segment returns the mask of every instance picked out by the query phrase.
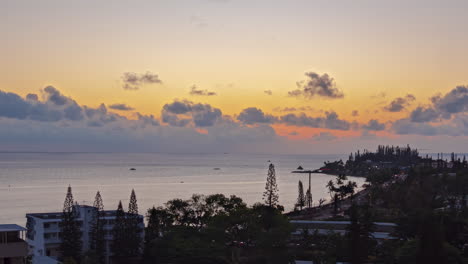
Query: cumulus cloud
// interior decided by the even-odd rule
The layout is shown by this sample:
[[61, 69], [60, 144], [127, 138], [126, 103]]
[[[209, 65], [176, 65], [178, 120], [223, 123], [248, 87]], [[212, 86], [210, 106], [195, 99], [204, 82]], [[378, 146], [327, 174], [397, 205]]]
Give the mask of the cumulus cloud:
[[371, 119], [367, 124], [363, 125], [363, 129], [371, 131], [381, 131], [385, 129], [385, 124], [381, 123], [377, 120], [375, 119]]
[[444, 96], [439, 96], [441, 95], [436, 96], [431, 99], [436, 109], [437, 109], [444, 113], [451, 114], [459, 113], [468, 111], [468, 86], [458, 86], [452, 90]]
[[327, 74], [320, 75], [314, 72], [307, 72], [305, 74], [308, 79], [302, 81], [296, 82], [298, 89], [288, 92], [288, 95], [294, 97], [304, 97], [310, 99], [317, 96], [321, 97], [334, 99], [339, 98], [343, 98], [344, 96], [343, 92], [337, 88], [334, 79]]
[[390, 104], [384, 107], [384, 110], [391, 112], [400, 112], [406, 108], [408, 106], [416, 99], [414, 95], [410, 94], [408, 94], [404, 97], [399, 97], [390, 102]]
[[331, 141], [337, 139], [338, 137], [329, 132], [320, 132], [320, 133], [313, 136], [312, 139], [318, 141]]
[[136, 90], [140, 89], [141, 86], [147, 84], [161, 84], [162, 82], [157, 74], [154, 74], [148, 71], [149, 72], [147, 72], [143, 74], [139, 74], [132, 72], [125, 72], [122, 77], [123, 84], [123, 88], [126, 90]]
[[208, 104], [194, 103], [190, 101], [186, 100], [181, 101], [177, 100], [172, 103], [164, 105], [161, 113], [162, 121], [171, 125], [176, 126], [183, 127], [192, 124], [197, 127], [206, 127], [213, 126], [216, 122], [222, 118], [222, 114], [221, 109], [215, 108]]
[[134, 110], [134, 108], [123, 103], [117, 103], [115, 104], [109, 105], [110, 110], [111, 109], [123, 111], [130, 111]]
[[431, 98], [431, 105], [424, 107], [420, 106], [413, 110], [410, 115], [410, 121], [418, 123], [429, 122], [433, 122], [442, 119], [450, 119], [454, 114], [463, 113], [468, 111], [468, 88], [465, 86], [458, 86], [443, 96], [439, 94]]
[[250, 124], [248, 125], [261, 123], [270, 124], [276, 122], [277, 122], [277, 118], [271, 115], [264, 114], [264, 112], [260, 109], [253, 107], [252, 107], [244, 109], [238, 116], [236, 119], [245, 124]]
[[201, 96], [213, 96], [218, 95], [214, 92], [206, 90], [198, 89], [196, 85], [193, 85], [190, 90], [190, 95]]
[[47, 86], [43, 91], [46, 97], [46, 101], [37, 101], [38, 97], [30, 95], [25, 99], [22, 98], [17, 94], [0, 91], [0, 116], [19, 119], [28, 119], [42, 121], [58, 121], [63, 119], [75, 121], [83, 119], [83, 110], [75, 101], [70, 98], [63, 96], [58, 90], [51, 86]]
[[271, 96], [272, 94], [273, 96], [273, 92], [270, 90], [265, 90], [264, 93]]
[[393, 123], [392, 128], [396, 134], [408, 134], [427, 135], [431, 136], [436, 135], [447, 135], [451, 136], [468, 135], [468, 88], [465, 86], [458, 86], [453, 89], [444, 95], [437, 95], [431, 98], [431, 105], [420, 106], [413, 110], [407, 118], [398, 120]]

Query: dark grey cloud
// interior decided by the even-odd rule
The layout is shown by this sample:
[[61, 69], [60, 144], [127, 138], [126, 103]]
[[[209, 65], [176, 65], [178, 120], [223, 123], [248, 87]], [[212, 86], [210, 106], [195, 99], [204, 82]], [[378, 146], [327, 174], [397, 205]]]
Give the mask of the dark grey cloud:
[[149, 72], [143, 73], [145, 74], [140, 74], [132, 72], [125, 72], [122, 77], [123, 84], [123, 88], [126, 90], [138, 90], [142, 85], [151, 84], [161, 84], [162, 82], [157, 74], [154, 74], [148, 71]]
[[159, 126], [160, 124], [160, 122], [152, 115], [143, 115], [138, 112], [136, 114], [138, 118], [138, 120], [142, 121], [144, 125]]
[[279, 122], [287, 125], [298, 126], [310, 127], [317, 128], [325, 128], [339, 130], [349, 130], [351, 127], [351, 123], [345, 120], [340, 119], [336, 113], [337, 112], [326, 112], [324, 117], [310, 117], [303, 113], [297, 115], [295, 114], [288, 114], [284, 115], [279, 118]]
[[391, 112], [399, 112], [403, 110], [408, 106], [416, 99], [414, 95], [410, 94], [408, 94], [404, 97], [399, 97], [390, 102], [390, 104], [384, 107], [384, 110]]
[[432, 122], [450, 119], [455, 115], [468, 112], [468, 88], [465, 86], [457, 86], [449, 92], [443, 96], [439, 94], [431, 98], [431, 105], [427, 106], [420, 106], [415, 109], [410, 113], [409, 120], [416, 123]]
[[199, 96], [213, 96], [217, 95], [216, 92], [214, 92], [206, 90], [198, 89], [196, 85], [193, 85], [190, 90], [190, 95]]
[[55, 87], [51, 86], [48, 86], [43, 90], [47, 97], [47, 100], [57, 105], [64, 105], [68, 103], [69, 101], [69, 99], [65, 96], [62, 95]]
[[444, 96], [436, 96], [431, 99], [436, 109], [440, 110], [441, 112], [449, 114], [453, 114], [463, 112], [468, 112], [468, 86], [458, 86], [452, 90]]
[[206, 127], [213, 126], [216, 122], [222, 118], [222, 114], [221, 110], [217, 108], [213, 108], [211, 105], [198, 103], [197, 104], [187, 100], [179, 101], [177, 100], [172, 103], [164, 105], [161, 115], [162, 121], [171, 125], [176, 126], [183, 127], [188, 125], [193, 122], [194, 126], [199, 127]]
[[363, 129], [371, 131], [381, 131], [385, 129], [385, 125], [384, 123], [380, 123], [378, 120], [374, 119], [371, 119], [367, 124], [363, 125]]
[[272, 94], [273, 96], [273, 92], [270, 90], [265, 90], [264, 93], [271, 96]]
[[292, 136], [296, 136], [300, 134], [296, 131], [293, 131], [288, 134], [288, 135]]
[[422, 122], [429, 122], [437, 120], [440, 116], [440, 113], [439, 113], [434, 109], [430, 107], [426, 108], [420, 107], [415, 108], [410, 114], [410, 120], [413, 122], [421, 123]]
[[288, 92], [288, 96], [297, 97], [301, 96], [309, 99], [317, 96], [321, 97], [334, 99], [339, 98], [343, 98], [344, 96], [343, 92], [337, 88], [334, 79], [327, 74], [320, 75], [314, 72], [308, 72], [304, 74], [309, 78], [303, 81], [297, 82], [298, 89]]
[[0, 116], [18, 119], [27, 119], [41, 121], [47, 121], [52, 122], [64, 119], [75, 121], [78, 120], [82, 120], [83, 116], [81, 107], [73, 100], [60, 94], [58, 90], [51, 86], [47, 86], [43, 91], [46, 96], [47, 101], [43, 102], [37, 101], [34, 96], [29, 95], [29, 99], [23, 99], [17, 94], [0, 91]]
[[123, 103], [117, 103], [115, 104], [109, 105], [110, 110], [111, 109], [123, 111], [130, 111], [135, 110], [134, 108]]
[[269, 124], [277, 122], [277, 118], [271, 115], [267, 115], [260, 109], [253, 107], [252, 107], [244, 109], [237, 117], [238, 118], [236, 119], [245, 124], [259, 124], [263, 123], [265, 124]]
[[33, 94], [29, 93], [28, 95], [27, 93], [26, 99], [32, 101], [39, 101], [38, 95], [37, 94]]

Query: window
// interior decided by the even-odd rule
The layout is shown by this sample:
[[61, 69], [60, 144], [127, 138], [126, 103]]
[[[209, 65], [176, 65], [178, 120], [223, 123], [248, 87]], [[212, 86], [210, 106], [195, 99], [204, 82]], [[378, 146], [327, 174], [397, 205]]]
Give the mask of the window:
[[45, 223], [43, 224], [44, 228], [50, 228], [50, 223]]

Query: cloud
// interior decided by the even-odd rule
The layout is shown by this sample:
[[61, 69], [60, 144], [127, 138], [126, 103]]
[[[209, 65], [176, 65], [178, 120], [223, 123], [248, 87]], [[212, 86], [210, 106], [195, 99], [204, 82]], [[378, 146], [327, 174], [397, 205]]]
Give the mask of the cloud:
[[122, 77], [123, 83], [123, 88], [126, 90], [138, 90], [142, 85], [149, 84], [161, 84], [162, 82], [157, 74], [154, 74], [148, 71], [149, 72], [147, 72], [143, 74], [139, 74], [132, 72], [125, 72]]
[[109, 105], [110, 110], [111, 109], [123, 111], [130, 111], [134, 110], [134, 108], [123, 103], [117, 103], [115, 104]]
[[26, 99], [22, 98], [17, 94], [0, 91], [0, 117], [14, 118], [19, 119], [26, 119], [52, 122], [62, 120], [62, 119], [76, 121], [83, 119], [83, 109], [72, 99], [62, 95], [58, 90], [51, 86], [42, 89], [47, 101], [42, 102], [38, 101], [38, 96], [28, 95]]
[[308, 127], [319, 128], [325, 128], [339, 130], [349, 130], [351, 127], [351, 123], [347, 121], [339, 119], [337, 113], [332, 111], [333, 112], [326, 112], [324, 117], [310, 117], [303, 113], [297, 115], [295, 114], [288, 114], [284, 115], [279, 118], [279, 122], [287, 125]]
[[272, 94], [273, 96], [273, 92], [270, 90], [265, 90], [264, 93], [271, 96]]
[[288, 135], [292, 136], [296, 136], [300, 134], [296, 131], [293, 131], [288, 134]]
[[210, 92], [212, 91], [198, 89], [196, 85], [191, 86], [190, 95], [201, 96], [213, 96], [218, 95], [214, 92]]
[[301, 96], [310, 99], [317, 96], [322, 97], [334, 99], [339, 98], [343, 98], [344, 96], [343, 92], [337, 88], [334, 79], [327, 74], [320, 75], [314, 72], [308, 72], [304, 74], [309, 78], [303, 81], [297, 82], [298, 89], [288, 92], [288, 95], [294, 97], [299, 97]]
[[451, 114], [459, 113], [468, 111], [468, 86], [457, 86], [444, 96], [436, 96], [432, 98], [432, 101], [436, 109], [437, 109], [444, 113]]
[[385, 92], [381, 92], [370, 96], [370, 98], [375, 99], [384, 98], [386, 97], [386, 93]]
[[33, 94], [29, 93], [31, 94], [27, 94], [26, 99], [32, 101], [39, 101], [38, 95], [37, 94]]
[[359, 111], [357, 110], [353, 110], [351, 114], [353, 117], [359, 116]]
[[179, 101], [177, 100], [172, 103], [164, 105], [162, 111], [162, 121], [171, 125], [176, 126], [183, 127], [192, 124], [197, 127], [206, 127], [213, 126], [216, 122], [222, 118], [222, 114], [221, 109], [215, 108], [208, 104], [194, 103], [190, 101], [186, 100]]
[[238, 118], [236, 119], [245, 124], [260, 124], [258, 123], [270, 124], [276, 122], [277, 122], [277, 118], [271, 115], [267, 115], [260, 109], [253, 107], [252, 107], [244, 109], [237, 117]]
[[439, 118], [440, 114], [435, 109], [428, 107], [430, 108], [417, 107], [417, 108], [413, 110], [410, 114], [410, 120], [413, 122], [421, 123], [422, 122], [430, 122], [435, 120]]
[[313, 136], [312, 139], [316, 141], [331, 141], [337, 139], [338, 137], [329, 132], [320, 132], [320, 133]]
[[468, 112], [468, 88], [465, 86], [458, 86], [453, 89], [443, 96], [439, 94], [431, 98], [431, 105], [425, 106], [419, 106], [411, 112], [409, 118], [411, 122], [420, 123], [441, 121], [451, 119], [455, 115], [462, 113]]
[[399, 112], [403, 110], [408, 106], [416, 99], [414, 95], [410, 94], [408, 94], [404, 97], [400, 97], [396, 98], [388, 105], [384, 107], [384, 110], [391, 112]]
[[381, 131], [385, 129], [385, 124], [379, 122], [378, 120], [372, 119], [367, 124], [363, 125], [363, 129], [373, 131]]

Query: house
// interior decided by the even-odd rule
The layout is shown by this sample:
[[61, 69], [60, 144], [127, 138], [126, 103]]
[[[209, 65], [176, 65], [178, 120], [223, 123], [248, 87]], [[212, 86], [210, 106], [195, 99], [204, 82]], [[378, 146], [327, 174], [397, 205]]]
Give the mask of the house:
[[[27, 221], [27, 232], [26, 236], [33, 258], [33, 263], [43, 263], [37, 260], [46, 257], [57, 260], [60, 256], [59, 248], [61, 243], [61, 235], [60, 228], [62, 212], [54, 212], [52, 213], [31, 213], [26, 215]], [[77, 213], [77, 220], [82, 233], [82, 251], [85, 252], [90, 249], [91, 232], [93, 224], [93, 219], [97, 212], [97, 208], [86, 205], [75, 205], [75, 209]], [[109, 262], [109, 257], [111, 257], [112, 230], [114, 226], [116, 217], [116, 210], [104, 211], [100, 219], [103, 220], [105, 233], [106, 262]], [[141, 237], [144, 238], [144, 224], [142, 215], [138, 215], [141, 233]]]
[[[345, 235], [348, 227], [351, 223], [350, 221], [320, 221], [298, 220], [292, 220], [289, 222], [293, 225], [294, 229], [292, 233], [292, 238], [299, 238], [303, 235], [306, 230], [308, 234], [312, 234], [316, 233], [324, 235], [332, 233], [336, 233], [341, 235]], [[371, 235], [374, 239], [378, 240], [395, 239], [391, 235], [394, 231], [397, 225], [393, 223], [378, 222], [374, 222], [374, 229]]]
[[24, 239], [25, 228], [15, 224], [0, 224], [0, 264], [20, 264], [25, 263], [28, 256], [28, 245]]

